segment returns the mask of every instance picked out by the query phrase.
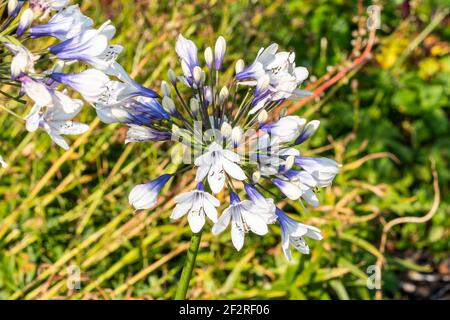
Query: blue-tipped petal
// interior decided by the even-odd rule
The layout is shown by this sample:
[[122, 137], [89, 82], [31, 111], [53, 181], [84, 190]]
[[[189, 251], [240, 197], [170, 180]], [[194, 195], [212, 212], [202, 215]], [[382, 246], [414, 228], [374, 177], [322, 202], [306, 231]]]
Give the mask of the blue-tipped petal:
[[237, 194], [231, 191], [230, 194], [230, 201], [231, 205], [235, 204], [239, 202], [240, 202], [240, 200]]
[[265, 200], [264, 196], [253, 186], [249, 184], [245, 184], [244, 187], [248, 196], [253, 203], [258, 203], [256, 202], [261, 201]]

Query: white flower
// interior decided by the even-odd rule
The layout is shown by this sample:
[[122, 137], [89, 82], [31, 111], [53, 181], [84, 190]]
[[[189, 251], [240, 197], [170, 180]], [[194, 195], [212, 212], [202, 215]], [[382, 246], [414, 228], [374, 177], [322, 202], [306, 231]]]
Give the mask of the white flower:
[[278, 44], [273, 44], [266, 48], [261, 48], [255, 60], [251, 65], [240, 72], [236, 74], [237, 79], [241, 81], [241, 84], [255, 86], [261, 77], [268, 75], [270, 79], [268, 89], [270, 93], [266, 93], [265, 97], [255, 109], [261, 108], [266, 101], [276, 101], [284, 99], [290, 99], [311, 95], [306, 91], [297, 89], [300, 84], [307, 78], [309, 74], [306, 68], [302, 67], [296, 67], [295, 62], [295, 53], [291, 52], [281, 52], [277, 53], [278, 48]]
[[152, 207], [156, 205], [157, 201], [157, 197], [160, 191], [170, 178], [172, 176], [169, 174], [165, 174], [150, 182], [145, 184], [140, 184], [134, 187], [131, 191], [129, 195], [129, 203], [133, 205], [136, 210], [143, 209], [147, 209]]
[[22, 14], [20, 18], [19, 24], [17, 30], [16, 29], [16, 34], [17, 36], [21, 36], [31, 25], [34, 19], [34, 13], [32, 9], [31, 8], [27, 8]]
[[266, 217], [258, 212], [252, 211], [253, 203], [248, 200], [240, 201], [237, 195], [232, 191], [230, 195], [231, 200], [231, 204], [223, 213], [219, 218], [217, 222], [212, 229], [212, 233], [216, 235], [225, 230], [231, 221], [231, 235], [233, 244], [238, 251], [243, 247], [246, 232], [251, 231], [258, 235], [264, 235], [268, 232], [267, 221]]
[[70, 147], [62, 136], [63, 135], [76, 135], [84, 133], [89, 129], [88, 125], [72, 121], [72, 119], [78, 114], [82, 107], [83, 103], [81, 100], [71, 98], [59, 91], [54, 91], [52, 94], [52, 102], [48, 105], [44, 112], [41, 112], [42, 106], [35, 104], [30, 113], [25, 117], [27, 130], [31, 132], [35, 131], [38, 127], [42, 127], [48, 134], [54, 142], [64, 149], [66, 150]]
[[123, 47], [119, 45], [109, 45], [108, 42], [114, 35], [116, 31], [115, 27], [108, 20], [98, 29], [91, 29], [84, 31], [76, 36], [60, 43], [49, 47], [49, 51], [57, 56], [60, 60], [78, 60], [87, 62], [95, 68], [104, 71], [105, 73], [109, 73], [109, 69], [123, 49]]
[[33, 55], [27, 48], [22, 45], [17, 45], [10, 43], [3, 43], [14, 55], [11, 64], [11, 78], [14, 80], [18, 78], [22, 74], [35, 73], [34, 67], [34, 63], [39, 57]]
[[293, 140], [297, 138], [301, 133], [305, 124], [306, 124], [306, 119], [295, 116], [285, 116], [280, 119], [274, 123], [267, 123], [262, 125], [261, 129], [279, 138], [281, 142], [288, 142]]
[[194, 164], [198, 167], [196, 177], [196, 181], [200, 182], [207, 176], [209, 186], [214, 193], [219, 193], [222, 189], [225, 183], [225, 172], [233, 178], [241, 181], [246, 179], [246, 175], [240, 166], [235, 163], [239, 163], [240, 159], [239, 155], [229, 150], [223, 149], [220, 145], [215, 142], [213, 142], [209, 147], [206, 153], [195, 159]]
[[80, 12], [78, 4], [76, 4], [68, 7], [55, 15], [45, 24], [36, 25], [30, 28], [30, 33], [33, 38], [45, 36], [52, 36], [62, 41], [72, 38], [76, 36], [89, 28], [93, 25], [93, 20], [87, 17]]
[[44, 106], [48, 105], [52, 103], [52, 96], [48, 87], [44, 83], [35, 80], [27, 76], [22, 76], [18, 78], [22, 84], [22, 88], [29, 97], [39, 106]]
[[51, 76], [56, 81], [67, 85], [81, 94], [86, 101], [95, 103], [102, 97], [107, 89], [107, 85], [110, 81], [109, 77], [101, 71], [94, 69], [89, 69], [77, 74], [52, 73]]
[[321, 187], [325, 187], [331, 185], [332, 182], [337, 173], [339, 173], [341, 165], [335, 161], [331, 159], [325, 158], [314, 158], [308, 157], [296, 156], [295, 161], [295, 165], [300, 167], [308, 173], [309, 173], [312, 178], [316, 180], [316, 186]]
[[303, 127], [301, 134], [296, 138], [295, 144], [297, 145], [302, 143], [314, 134], [318, 128], [320, 124], [320, 121], [316, 120], [313, 120], [309, 122]]
[[176, 205], [170, 217], [175, 220], [178, 219], [188, 213], [188, 221], [192, 232], [197, 233], [202, 229], [205, 223], [205, 214], [212, 222], [217, 223], [217, 212], [216, 207], [220, 206], [219, 200], [210, 194], [203, 191], [203, 184], [199, 183], [197, 190], [180, 194], [174, 198]]
[[193, 71], [195, 67], [199, 65], [197, 53], [199, 51], [193, 41], [186, 39], [181, 33], [177, 40], [175, 49], [177, 54], [184, 64], [183, 72], [187, 78], [193, 77]]
[[251, 211], [264, 218], [264, 219], [267, 224], [271, 224], [276, 221], [276, 217], [275, 213], [276, 207], [274, 203], [274, 199], [266, 198], [253, 186], [245, 183], [245, 190], [253, 204]]
[[7, 8], [8, 10], [8, 16], [12, 16], [10, 15], [15, 11], [18, 6], [18, 0], [8, 0]]
[[296, 250], [304, 254], [309, 254], [309, 247], [303, 237], [308, 237], [317, 240], [321, 240], [322, 238], [321, 231], [317, 228], [307, 225], [301, 223], [291, 218], [281, 210], [277, 208], [276, 210], [276, 214], [282, 230], [282, 246], [283, 252], [288, 260], [291, 260], [291, 254], [290, 245], [292, 244]]
[[170, 132], [160, 131], [148, 127], [130, 124], [125, 141], [125, 143], [133, 142], [154, 141], [159, 141], [170, 140], [172, 135]]

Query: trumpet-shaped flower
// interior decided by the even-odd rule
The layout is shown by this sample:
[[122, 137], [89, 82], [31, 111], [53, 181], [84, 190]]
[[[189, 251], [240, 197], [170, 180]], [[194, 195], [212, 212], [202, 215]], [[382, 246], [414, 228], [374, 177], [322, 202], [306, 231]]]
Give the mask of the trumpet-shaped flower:
[[126, 123], [140, 125], [150, 124], [152, 120], [156, 120], [169, 119], [169, 116], [156, 99], [150, 98], [140, 97], [137, 99], [129, 99], [117, 104], [109, 105], [104, 105], [99, 102], [96, 106], [96, 112], [102, 122], [107, 123]]
[[171, 174], [164, 174], [156, 179], [149, 182], [145, 184], [141, 184], [134, 187], [131, 191], [129, 195], [129, 202], [133, 205], [136, 210], [143, 209], [147, 209], [152, 207], [156, 205], [157, 201], [157, 197], [160, 191], [171, 177]]
[[293, 140], [297, 138], [301, 133], [305, 124], [306, 124], [306, 119], [301, 118], [297, 116], [286, 116], [281, 118], [281, 119], [274, 123], [270, 123], [262, 125], [261, 128], [264, 131], [270, 133], [270, 134], [279, 138], [281, 142], [288, 142]]
[[171, 132], [161, 131], [148, 127], [131, 124], [130, 123], [126, 138], [125, 143], [133, 142], [154, 141], [161, 141], [170, 140], [172, 136]]
[[267, 75], [269, 79], [268, 91], [263, 102], [270, 101], [277, 101], [286, 99], [299, 98], [311, 95], [306, 91], [298, 89], [301, 83], [307, 78], [309, 74], [307, 69], [303, 67], [296, 67], [295, 62], [295, 53], [291, 52], [278, 52], [278, 44], [273, 44], [266, 48], [261, 48], [254, 62], [248, 67], [236, 74], [236, 78], [244, 84], [251, 85], [256, 85], [260, 78]]
[[93, 25], [92, 19], [83, 15], [80, 11], [78, 4], [67, 7], [55, 15], [45, 24], [36, 25], [30, 28], [31, 37], [36, 38], [44, 36], [50, 36], [55, 37], [62, 41], [72, 38], [76, 36], [89, 28]]
[[197, 190], [180, 194], [174, 198], [176, 205], [171, 214], [170, 218], [176, 220], [187, 214], [188, 216], [188, 221], [192, 232], [197, 233], [202, 229], [205, 223], [205, 216], [207, 216], [212, 222], [217, 223], [217, 207], [221, 206], [219, 200], [210, 194], [204, 191], [204, 187], [203, 183], [198, 183]]
[[254, 211], [252, 210], [254, 206], [252, 202], [248, 200], [241, 201], [236, 193], [232, 192], [230, 194], [230, 206], [222, 213], [217, 222], [213, 227], [212, 232], [216, 235], [224, 231], [231, 222], [231, 235], [233, 244], [238, 251], [243, 247], [246, 233], [250, 231], [260, 236], [264, 235], [268, 232], [267, 221], [267, 217], [258, 211]]
[[325, 158], [313, 158], [309, 157], [295, 156], [295, 165], [300, 167], [310, 175], [316, 182], [316, 186], [321, 187], [325, 187], [331, 185], [332, 182], [337, 173], [339, 173], [341, 165], [335, 161], [331, 159]]
[[281, 227], [282, 242], [282, 246], [283, 252], [287, 259], [291, 261], [291, 254], [290, 245], [294, 246], [295, 249], [304, 254], [309, 254], [309, 247], [306, 242], [304, 238], [307, 237], [311, 238], [315, 240], [322, 240], [321, 231], [317, 228], [307, 225], [301, 223], [291, 218], [285, 213], [281, 210], [277, 208], [276, 210], [276, 214], [278, 218], [278, 221]]
[[94, 69], [89, 69], [77, 74], [67, 74], [54, 72], [49, 76], [54, 80], [58, 82], [69, 86], [73, 89], [81, 94], [87, 101], [92, 102], [96, 102], [104, 95], [107, 90], [107, 85], [110, 81], [109, 77], [102, 72], [98, 70]]
[[107, 21], [98, 29], [90, 29], [60, 43], [49, 47], [49, 51], [54, 54], [60, 59], [69, 61], [76, 60], [87, 62], [95, 68], [103, 71], [107, 70], [121, 52], [123, 47], [119, 45], [109, 45], [108, 43], [114, 35], [116, 30], [114, 26]]
[[194, 70], [195, 67], [199, 66], [198, 57], [198, 50], [195, 44], [191, 40], [187, 39], [180, 34], [177, 40], [175, 50], [181, 60], [187, 67], [185, 71], [185, 77], [193, 78]]
[[77, 135], [85, 132], [90, 128], [85, 124], [72, 121], [73, 118], [78, 114], [82, 107], [83, 104], [81, 100], [73, 99], [58, 91], [51, 92], [52, 98], [51, 103], [47, 105], [45, 111], [42, 112], [43, 106], [35, 105], [25, 119], [26, 121], [26, 127], [28, 131], [33, 132], [39, 127], [43, 128], [57, 145], [67, 150], [69, 145], [61, 135]]
[[209, 185], [214, 193], [220, 192], [223, 188], [225, 184], [225, 173], [237, 180], [246, 180], [246, 175], [240, 166], [235, 163], [239, 163], [240, 159], [239, 155], [229, 150], [224, 150], [220, 145], [215, 142], [213, 142], [209, 147], [206, 153], [196, 159], [194, 163], [198, 168], [197, 170], [196, 181], [201, 181], [206, 177], [207, 177]]
[[21, 74], [35, 73], [34, 66], [34, 62], [39, 58], [33, 55], [27, 48], [22, 45], [17, 45], [10, 43], [3, 44], [14, 54], [11, 64], [11, 79], [14, 80], [18, 79]]

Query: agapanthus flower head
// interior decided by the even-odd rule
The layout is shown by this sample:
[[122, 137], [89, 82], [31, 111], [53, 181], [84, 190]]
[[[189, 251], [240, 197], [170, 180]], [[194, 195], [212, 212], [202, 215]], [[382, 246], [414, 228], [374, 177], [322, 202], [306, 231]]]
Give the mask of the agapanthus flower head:
[[[284, 115], [277, 118], [275, 110], [287, 99], [307, 95], [299, 87], [309, 74], [305, 67], [295, 66], [295, 53], [279, 52], [276, 44], [261, 50], [252, 64], [246, 68], [242, 59], [235, 63], [236, 76], [229, 82], [225, 82], [219, 72], [226, 67], [226, 43], [224, 37], [219, 37], [214, 46], [204, 49], [205, 66], [201, 65], [198, 58], [198, 49], [193, 41], [179, 35], [175, 47], [183, 74], [178, 77], [172, 69], [168, 71], [169, 82], [162, 81], [162, 97], [154, 97], [152, 109], [136, 103], [116, 104], [104, 104], [101, 111], [97, 103], [97, 111], [105, 122], [123, 122], [129, 126], [126, 142], [164, 141], [169, 140], [182, 145], [183, 161], [179, 170], [169, 175], [163, 175], [149, 183], [136, 186], [130, 194], [130, 203], [137, 209], [150, 208], [157, 204], [157, 194], [170, 177], [182, 174], [186, 176], [189, 170], [193, 170], [192, 179], [197, 185], [196, 189], [175, 196], [175, 207], [170, 218], [177, 220], [187, 215], [192, 232], [197, 233], [204, 229], [209, 220], [213, 223], [212, 232], [219, 235], [231, 224], [231, 240], [238, 251], [243, 247], [245, 236], [249, 232], [262, 236], [268, 233], [270, 225], [277, 221], [281, 224], [283, 232], [283, 249], [287, 257], [285, 238], [303, 253], [308, 252], [303, 236], [320, 239], [318, 229], [296, 224], [276, 207], [276, 201], [284, 197], [314, 206], [318, 205], [317, 188], [329, 185], [339, 170], [339, 165], [331, 159], [302, 157], [297, 147], [313, 135], [318, 127], [319, 121], [309, 121], [296, 115]], [[219, 216], [220, 198], [215, 194], [229, 193], [230, 202]], [[191, 95], [184, 96], [182, 86], [186, 86]], [[165, 114], [159, 113], [161, 107]], [[155, 112], [161, 116], [155, 118]]]
[[[81, 13], [78, 4], [68, 6], [69, 0], [35, 0], [23, 1], [9, 0], [8, 5], [8, 15], [2, 23], [2, 33], [1, 48], [3, 56], [10, 55], [10, 59], [6, 58], [0, 61], [1, 68], [6, 71], [9, 63], [11, 72], [10, 76], [1, 75], [0, 84], [13, 85], [21, 89], [16, 100], [24, 93], [35, 103], [25, 118], [27, 131], [35, 131], [40, 128], [46, 131], [54, 142], [66, 150], [69, 146], [62, 135], [83, 133], [88, 129], [87, 125], [73, 121], [83, 106], [82, 100], [70, 98], [68, 89], [78, 92], [90, 104], [96, 108], [97, 113], [104, 122], [122, 122], [141, 125], [150, 123], [154, 120], [170, 118], [155, 99], [159, 94], [135, 82], [116, 60], [123, 48], [117, 44], [109, 44], [116, 30], [109, 20], [97, 28], [93, 27], [94, 21]], [[37, 53], [28, 49], [26, 43], [48, 35], [61, 41], [47, 48], [36, 49]], [[65, 67], [79, 62], [85, 70], [88, 64], [91, 68], [78, 73], [65, 73]], [[142, 134], [130, 135], [130, 141], [139, 141]], [[156, 131], [151, 136], [158, 140], [166, 138]], [[17, 15], [20, 23], [11, 23]], [[9, 98], [15, 96], [6, 94]], [[28, 6], [23, 6], [26, 1]]]

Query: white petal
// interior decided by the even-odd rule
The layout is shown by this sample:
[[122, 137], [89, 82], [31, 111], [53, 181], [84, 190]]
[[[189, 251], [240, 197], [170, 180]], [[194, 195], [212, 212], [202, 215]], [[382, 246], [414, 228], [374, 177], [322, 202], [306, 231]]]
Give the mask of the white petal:
[[283, 252], [285, 256], [288, 261], [291, 261], [291, 257], [290, 242], [288, 233], [282, 227], [281, 238], [281, 243]]
[[212, 229], [212, 233], [215, 235], [216, 235], [222, 232], [226, 229], [230, 222], [232, 213], [229, 207], [227, 210], [226, 208], [220, 217], [219, 217], [217, 222], [214, 225]]
[[302, 197], [308, 204], [314, 207], [316, 207], [319, 205], [319, 201], [317, 197], [314, 192], [310, 189], [303, 192]]
[[224, 157], [230, 161], [237, 163], [241, 162], [240, 161], [240, 156], [236, 153], [230, 150], [223, 150], [223, 153]]
[[27, 131], [32, 132], [36, 131], [38, 129], [40, 120], [41, 117], [39, 113], [41, 108], [41, 106], [37, 104], [35, 104], [30, 111], [28, 115], [24, 118], [26, 121], [26, 127]]
[[211, 221], [215, 223], [217, 222], [217, 211], [214, 205], [210, 202], [206, 200], [204, 200], [203, 204], [203, 208], [206, 214]]
[[57, 132], [50, 131], [48, 133], [52, 140], [58, 145], [65, 150], [68, 150], [69, 148], [69, 146], [65, 140], [60, 134], [56, 133]]
[[251, 231], [259, 235], [263, 235], [267, 234], [268, 230], [267, 224], [265, 222], [261, 217], [255, 214], [248, 212], [244, 214], [244, 218], [248, 225]]
[[301, 82], [308, 78], [309, 74], [308, 70], [306, 68], [302, 67], [297, 67], [295, 70], [295, 75], [297, 79], [297, 81]]
[[232, 242], [235, 248], [239, 251], [240, 251], [243, 246], [245, 238], [245, 233], [237, 227], [235, 222], [233, 222], [232, 225], [231, 230], [231, 234]]
[[225, 158], [224, 158], [222, 162], [223, 168], [230, 176], [237, 180], [243, 181], [244, 180], [247, 178], [244, 172], [241, 167]]
[[212, 164], [212, 154], [211, 152], [207, 152], [202, 155], [196, 158], [194, 161], [195, 166], [207, 166]]
[[210, 169], [210, 166], [208, 165], [204, 165], [206, 166], [201, 166], [197, 169], [195, 181], [199, 182], [203, 180], [206, 176], [208, 173]]
[[81, 134], [89, 130], [89, 126], [85, 124], [80, 123], [71, 121], [52, 121], [50, 125], [51, 129], [53, 130], [59, 134], [66, 135], [76, 135]]
[[179, 203], [185, 202], [187, 201], [191, 201], [192, 197], [194, 196], [196, 192], [195, 191], [189, 192], [182, 193], [176, 196], [175, 195], [174, 202], [178, 204]]
[[157, 202], [157, 193], [151, 191], [151, 189], [145, 184], [142, 184], [135, 186], [131, 191], [129, 195], [129, 203], [133, 205], [136, 209], [147, 209], [153, 207]]
[[76, 116], [79, 112], [83, 106], [83, 102], [77, 99], [73, 99], [63, 93], [58, 91], [54, 91], [53, 102], [54, 106], [48, 109], [46, 113], [46, 118], [50, 118], [53, 120], [69, 120]]
[[225, 183], [225, 177], [224, 170], [223, 170], [221, 162], [216, 162], [216, 163], [212, 165], [208, 173], [208, 183], [213, 193], [218, 193], [222, 190]]
[[190, 211], [188, 215], [188, 221], [191, 229], [193, 233], [198, 233], [203, 227], [205, 223], [205, 217], [204, 213], [200, 212], [201, 213], [198, 212]]
[[178, 219], [184, 215], [190, 210], [192, 206], [192, 202], [188, 201], [180, 203], [178, 203], [173, 210], [171, 215], [170, 218], [175, 220]]
[[280, 184], [276, 184], [277, 186], [282, 192], [284, 194], [290, 199], [292, 200], [296, 200], [301, 197], [301, 196], [303, 192], [298, 186], [292, 183], [287, 181], [284, 181]]
[[206, 201], [210, 202], [213, 206], [218, 207], [220, 206], [220, 202], [217, 198], [210, 194], [206, 192], [203, 193], [203, 194], [205, 198], [205, 202]]

